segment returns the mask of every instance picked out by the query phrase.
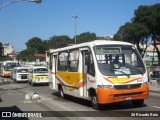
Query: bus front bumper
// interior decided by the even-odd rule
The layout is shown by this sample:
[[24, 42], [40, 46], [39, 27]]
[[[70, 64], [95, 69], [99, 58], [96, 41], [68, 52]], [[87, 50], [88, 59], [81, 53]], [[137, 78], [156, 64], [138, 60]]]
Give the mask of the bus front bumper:
[[6, 73], [5, 72], [4, 77], [10, 77], [10, 73]]
[[36, 80], [38, 79], [33, 79], [32, 82], [36, 84], [40, 83], [38, 84], [43, 83], [49, 83], [49, 80], [47, 79], [42, 79]]
[[136, 89], [121, 90], [117, 90], [113, 88], [97, 88], [97, 92], [98, 102], [99, 104], [103, 104], [112, 103], [125, 101], [130, 100], [134, 100], [147, 99], [149, 96], [149, 85], [147, 84], [145, 84], [140, 87]]

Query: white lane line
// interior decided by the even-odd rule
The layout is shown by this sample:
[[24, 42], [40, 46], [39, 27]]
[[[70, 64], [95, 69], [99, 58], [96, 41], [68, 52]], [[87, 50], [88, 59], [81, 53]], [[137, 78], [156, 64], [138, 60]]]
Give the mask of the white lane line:
[[160, 107], [158, 106], [151, 106], [159, 109], [160, 109]]

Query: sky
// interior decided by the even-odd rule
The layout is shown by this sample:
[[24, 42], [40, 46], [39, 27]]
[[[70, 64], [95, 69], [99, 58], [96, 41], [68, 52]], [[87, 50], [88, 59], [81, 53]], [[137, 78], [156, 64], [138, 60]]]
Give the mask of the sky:
[[[53, 36], [57, 36], [66, 35], [73, 39], [75, 32], [75, 20], [72, 16], [76, 15], [80, 17], [76, 19], [76, 30], [77, 35], [85, 32], [89, 32], [94, 33], [98, 36], [104, 36], [109, 35], [113, 36], [119, 29], [123, 25], [131, 20], [134, 16], [134, 11], [141, 5], [146, 5], [148, 6], [160, 3], [160, 0], [41, 0], [43, 1], [39, 4], [27, 1], [15, 2], [4, 7], [0, 11], [0, 41], [3, 45], [9, 43], [13, 45], [16, 52], [19, 52], [27, 48], [26, 47], [25, 43], [33, 37], [38, 37], [43, 40], [49, 40]], [[0, 0], [0, 4], [1, 6], [13, 0]]]

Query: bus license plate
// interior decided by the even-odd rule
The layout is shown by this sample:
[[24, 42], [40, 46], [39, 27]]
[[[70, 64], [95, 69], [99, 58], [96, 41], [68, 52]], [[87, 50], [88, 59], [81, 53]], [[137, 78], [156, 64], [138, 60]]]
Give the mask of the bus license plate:
[[128, 100], [132, 100], [132, 97], [128, 97], [124, 99], [127, 101]]

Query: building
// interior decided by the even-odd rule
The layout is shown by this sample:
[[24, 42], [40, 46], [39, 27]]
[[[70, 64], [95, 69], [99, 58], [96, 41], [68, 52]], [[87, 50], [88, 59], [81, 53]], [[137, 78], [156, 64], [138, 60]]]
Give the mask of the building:
[[2, 54], [1, 52], [3, 58], [4, 57], [9, 57], [13, 60], [16, 60], [16, 58], [19, 53], [17, 51], [16, 53], [13, 47], [14, 46], [9, 43], [7, 44], [2, 45]]
[[[153, 45], [152, 45], [148, 46], [148, 47], [145, 53], [144, 57], [144, 61], [145, 61], [147, 66], [151, 66], [159, 64], [158, 63], [158, 56], [156, 51]], [[160, 50], [160, 45], [158, 45], [157, 46]]]
[[12, 45], [8, 43], [9, 44], [5, 44], [1, 47], [3, 47], [2, 54], [2, 56], [7, 56], [12, 53], [14, 53], [14, 49]]
[[13, 52], [8, 54], [9, 57], [13, 59], [12, 60], [16, 61], [17, 57], [17, 55], [20, 53], [18, 52], [13, 51]]

